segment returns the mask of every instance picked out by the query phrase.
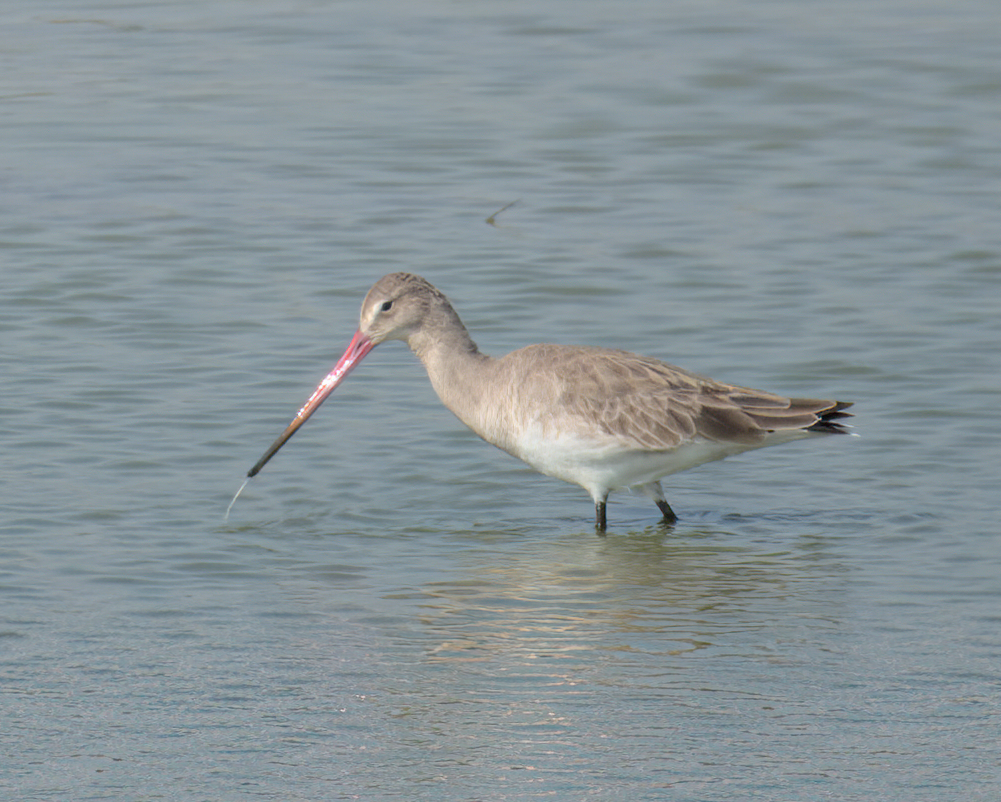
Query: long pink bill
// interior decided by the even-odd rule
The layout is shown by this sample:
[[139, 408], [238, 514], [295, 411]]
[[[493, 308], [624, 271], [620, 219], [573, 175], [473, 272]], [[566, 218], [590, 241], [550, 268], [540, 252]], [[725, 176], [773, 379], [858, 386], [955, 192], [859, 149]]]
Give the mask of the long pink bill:
[[248, 478], [255, 476], [323, 402], [375, 345], [359, 330], [355, 334], [347, 348], [333, 369], [323, 380], [299, 411], [291, 423], [247, 473]]

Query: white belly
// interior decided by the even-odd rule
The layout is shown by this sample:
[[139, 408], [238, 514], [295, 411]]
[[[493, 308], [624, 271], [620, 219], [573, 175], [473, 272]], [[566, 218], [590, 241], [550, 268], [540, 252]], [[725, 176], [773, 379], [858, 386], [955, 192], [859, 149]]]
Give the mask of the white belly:
[[654, 482], [665, 476], [751, 449], [771, 444], [776, 441], [766, 440], [752, 444], [723, 443], [697, 438], [670, 450], [654, 451], [631, 449], [613, 441], [598, 442], [570, 434], [542, 437], [530, 430], [517, 439], [510, 452], [540, 472], [582, 486], [596, 499], [602, 498], [610, 491]]

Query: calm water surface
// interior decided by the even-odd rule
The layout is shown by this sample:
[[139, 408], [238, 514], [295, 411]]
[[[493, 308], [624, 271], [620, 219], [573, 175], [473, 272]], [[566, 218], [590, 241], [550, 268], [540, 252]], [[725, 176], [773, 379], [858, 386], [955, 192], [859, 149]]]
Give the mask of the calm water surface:
[[[995, 800], [1001, 776], [1001, 552], [997, 520], [1001, 455], [1001, 227], [1000, 9], [995, 2], [760, 3], [560, 2], [76, 2], [64, 1], [7, 13], [0, 79], [0, 365], [0, 487], [0, 791], [11, 800], [245, 800]], [[644, 352], [735, 383], [857, 401], [857, 438], [814, 439], [705, 466], [665, 483], [681, 523], [666, 531], [646, 498], [613, 496], [608, 537], [593, 535], [591, 502], [581, 489], [537, 476], [468, 433], [436, 400], [419, 365], [399, 342], [380, 347], [221, 518], [244, 473], [288, 421], [352, 336], [362, 294], [384, 272], [420, 271], [449, 294], [485, 352], [498, 354], [534, 341], [600, 344]]]

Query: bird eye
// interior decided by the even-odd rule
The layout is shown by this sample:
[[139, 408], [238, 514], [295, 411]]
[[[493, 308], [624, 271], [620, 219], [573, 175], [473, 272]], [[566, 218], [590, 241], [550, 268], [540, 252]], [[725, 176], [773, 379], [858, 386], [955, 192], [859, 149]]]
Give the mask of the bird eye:
[[392, 308], [393, 302], [391, 301], [385, 301], [381, 306], [381, 311], [388, 312]]

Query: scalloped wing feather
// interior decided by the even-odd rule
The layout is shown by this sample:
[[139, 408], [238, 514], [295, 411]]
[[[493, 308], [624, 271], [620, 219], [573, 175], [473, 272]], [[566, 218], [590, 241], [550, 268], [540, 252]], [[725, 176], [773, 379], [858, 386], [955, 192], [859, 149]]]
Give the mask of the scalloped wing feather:
[[534, 345], [508, 355], [512, 368], [530, 366], [530, 370], [516, 370], [522, 378], [517, 407], [524, 425], [536, 425], [555, 434], [569, 433], [598, 440], [605, 438], [627, 448], [651, 451], [670, 450], [697, 439], [740, 444], [750, 448], [767, 443], [769, 433], [805, 431], [844, 431], [835, 419], [851, 415], [843, 411], [849, 404], [817, 399], [791, 399], [767, 392], [725, 384], [651, 358], [616, 350], [572, 346]]

